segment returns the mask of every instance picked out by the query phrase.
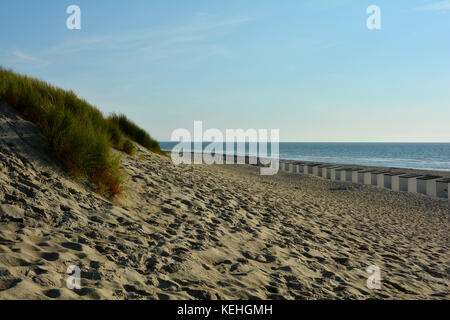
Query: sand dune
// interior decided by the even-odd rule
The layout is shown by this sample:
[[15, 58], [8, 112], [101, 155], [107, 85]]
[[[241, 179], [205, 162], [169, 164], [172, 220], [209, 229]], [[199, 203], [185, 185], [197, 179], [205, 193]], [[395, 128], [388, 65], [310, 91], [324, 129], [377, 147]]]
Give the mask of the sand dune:
[[[43, 139], [36, 127], [6, 105], [1, 105], [0, 114], [0, 299], [368, 299], [450, 299], [449, 202], [414, 194], [398, 193], [369, 186], [329, 181], [312, 176], [283, 173], [273, 176], [260, 176], [258, 168], [245, 165], [212, 166], [202, 165], [176, 167], [166, 158], [151, 153], [139, 147], [136, 157], [123, 155], [122, 164], [128, 174], [125, 195], [112, 202], [94, 193], [88, 183], [70, 178], [46, 153]], [[66, 287], [67, 267], [78, 264], [81, 268], [81, 290], [71, 290]], [[366, 287], [368, 265], [377, 265], [381, 271], [381, 290], [371, 290]]]

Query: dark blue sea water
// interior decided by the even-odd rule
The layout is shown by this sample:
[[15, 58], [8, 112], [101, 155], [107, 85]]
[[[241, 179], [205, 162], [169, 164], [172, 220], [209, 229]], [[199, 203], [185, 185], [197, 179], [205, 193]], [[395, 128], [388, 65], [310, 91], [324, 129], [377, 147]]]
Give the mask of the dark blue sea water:
[[[450, 170], [450, 143], [279, 143], [279, 155], [280, 159], [311, 161], [330, 163], [362, 165], [421, 169], [442, 170]], [[160, 142], [161, 146], [163, 150], [171, 150], [178, 142]], [[249, 147], [247, 142], [245, 155], [254, 155], [249, 153]], [[204, 143], [203, 148], [208, 145], [210, 143]], [[197, 152], [202, 150], [194, 150]]]

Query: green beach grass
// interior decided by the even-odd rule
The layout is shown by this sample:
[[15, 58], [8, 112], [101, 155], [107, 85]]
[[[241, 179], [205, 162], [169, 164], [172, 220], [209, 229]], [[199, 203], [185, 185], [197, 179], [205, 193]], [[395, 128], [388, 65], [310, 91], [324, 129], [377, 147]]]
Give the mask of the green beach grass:
[[51, 85], [43, 81], [0, 68], [0, 99], [15, 108], [40, 127], [46, 140], [49, 151], [58, 159], [71, 175], [85, 177], [97, 186], [100, 193], [111, 195], [119, 194], [122, 190], [123, 182], [123, 174], [120, 167], [120, 157], [112, 155], [111, 148], [115, 147], [131, 155], [135, 154], [136, 148], [133, 141], [139, 143], [150, 151], [162, 154], [159, 144], [144, 130], [140, 128], [125, 116], [114, 114], [107, 118], [98, 109], [87, 102], [79, 98], [71, 91], [67, 91]]
[[118, 114], [113, 114], [107, 118], [114, 124], [114, 127], [118, 127], [123, 133], [144, 147], [157, 153], [161, 153], [160, 147], [158, 142], [151, 138], [151, 136], [144, 130], [139, 127], [131, 121], [123, 114], [117, 115]]

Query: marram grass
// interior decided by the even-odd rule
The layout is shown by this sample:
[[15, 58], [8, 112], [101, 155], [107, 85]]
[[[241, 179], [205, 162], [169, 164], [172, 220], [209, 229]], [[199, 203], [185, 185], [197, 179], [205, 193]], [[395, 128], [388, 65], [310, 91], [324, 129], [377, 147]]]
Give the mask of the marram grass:
[[22, 75], [0, 68], [0, 99], [16, 109], [41, 128], [50, 152], [59, 160], [71, 175], [86, 177], [97, 186], [102, 193], [113, 195], [122, 192], [123, 174], [120, 167], [120, 158], [111, 154], [111, 147], [115, 147], [131, 155], [135, 153], [136, 148], [132, 140], [142, 145], [151, 151], [161, 153], [158, 142], [151, 138], [149, 134], [128, 119], [123, 115], [113, 115], [106, 119], [99, 110], [85, 101], [79, 98], [72, 91], [66, 91], [39, 80]]
[[160, 149], [159, 143], [155, 140], [144, 130], [139, 127], [134, 123], [128, 119], [125, 115], [121, 114], [120, 115], [116, 114], [111, 114], [108, 118], [109, 121], [114, 124], [114, 127], [118, 127], [124, 134], [144, 147], [154, 152], [163, 154]]

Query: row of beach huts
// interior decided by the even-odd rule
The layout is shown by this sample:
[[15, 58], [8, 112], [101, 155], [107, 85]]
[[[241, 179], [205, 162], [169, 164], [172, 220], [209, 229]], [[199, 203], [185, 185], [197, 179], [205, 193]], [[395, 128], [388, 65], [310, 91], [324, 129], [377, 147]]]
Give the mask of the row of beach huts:
[[303, 174], [310, 174], [332, 180], [359, 183], [390, 189], [394, 191], [399, 191], [417, 193], [427, 195], [432, 197], [445, 198], [450, 200], [450, 178], [443, 178], [442, 176], [430, 175], [410, 174], [396, 170], [372, 170], [357, 168], [352, 168], [312, 163], [292, 162], [280, 161], [280, 170], [289, 172]]

